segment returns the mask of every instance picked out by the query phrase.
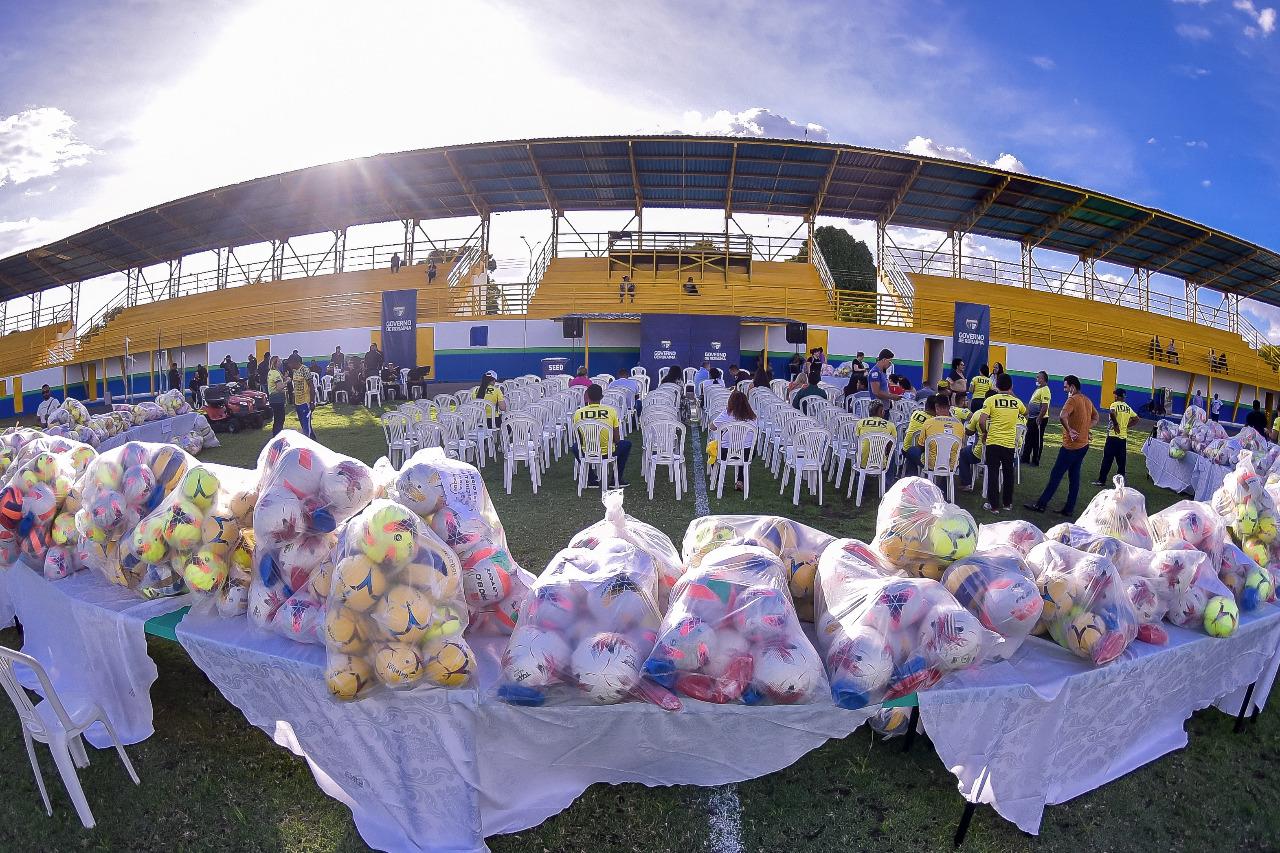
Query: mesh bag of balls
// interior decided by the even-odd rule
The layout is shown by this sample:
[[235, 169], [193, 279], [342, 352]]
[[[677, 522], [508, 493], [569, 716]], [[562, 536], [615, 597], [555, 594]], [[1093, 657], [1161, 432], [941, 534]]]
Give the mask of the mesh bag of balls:
[[1045, 630], [1054, 641], [1074, 654], [1097, 665], [1106, 664], [1120, 657], [1138, 635], [1139, 621], [1123, 581], [1111, 560], [1099, 554], [1087, 553], [1055, 541], [1046, 541], [1032, 550], [1026, 559], [1035, 574], [1043, 602], [1042, 623]]
[[1128, 544], [1110, 536], [1101, 535], [1078, 525], [1063, 523], [1046, 531], [1046, 538], [1085, 552], [1102, 556], [1110, 560], [1118, 572], [1135, 611], [1139, 624], [1137, 639], [1153, 644], [1166, 644], [1169, 636], [1160, 623], [1172, 605], [1174, 597], [1174, 586], [1160, 570], [1160, 561], [1153, 551]]
[[835, 538], [802, 524], [778, 516], [726, 515], [701, 517], [692, 522], [686, 532], [682, 545], [685, 564], [688, 570], [699, 566], [707, 554], [729, 542], [754, 545], [765, 548], [779, 557], [787, 574], [789, 590], [799, 618], [812, 623], [814, 616], [813, 593], [818, 561], [823, 552]]
[[976, 547], [978, 527], [972, 516], [966, 511], [947, 501], [938, 487], [929, 481], [916, 477], [907, 477], [896, 482], [881, 501], [877, 514], [876, 535], [871, 546], [882, 556], [882, 561], [898, 573], [938, 580], [947, 565], [972, 553]]
[[478, 634], [509, 635], [514, 628], [521, 604], [534, 580], [531, 574], [519, 566], [509, 549], [505, 533], [479, 470], [467, 463], [448, 458], [440, 447], [417, 451], [390, 479], [387, 494], [427, 521], [433, 531], [454, 551], [462, 566], [464, 595], [471, 615], [471, 631]]
[[[213, 603], [219, 601], [236, 565], [237, 579], [247, 588], [248, 576], [241, 557], [239, 566], [233, 562], [233, 555], [241, 543], [241, 532], [252, 517], [257, 485], [256, 471], [204, 463], [193, 463], [186, 470], [175, 489], [167, 495], [123, 537], [120, 547], [121, 567], [126, 577], [142, 576], [139, 589], [145, 596], [168, 590], [189, 591]], [[243, 612], [243, 607], [232, 607], [227, 615]], [[234, 593], [243, 602], [244, 594]]]
[[363, 463], [335, 452], [293, 431], [284, 431], [269, 442], [259, 456], [259, 495], [253, 513], [253, 550], [254, 568], [248, 593], [247, 612], [252, 623], [299, 642], [320, 644], [325, 598], [311, 588], [310, 580], [314, 571], [330, 558], [340, 526], [369, 504], [376, 492], [372, 471]]
[[[1256, 471], [1249, 453], [1242, 451], [1234, 468], [1226, 474], [1221, 485], [1213, 494], [1209, 502], [1232, 540], [1256, 567], [1265, 567], [1270, 563], [1270, 547], [1277, 539], [1277, 506], [1266, 489], [1265, 478]], [[1240, 560], [1219, 560], [1224, 582], [1239, 596], [1247, 575]]]
[[656, 567], [658, 575], [656, 599], [661, 609], [665, 609], [669, 601], [671, 589], [685, 570], [685, 564], [670, 537], [653, 526], [627, 515], [623, 509], [624, 490], [605, 491], [602, 501], [605, 507], [605, 517], [576, 534], [569, 543], [569, 547], [591, 549], [612, 538], [622, 539], [639, 549]]
[[1098, 534], [1112, 537], [1132, 546], [1149, 550], [1154, 546], [1148, 520], [1145, 499], [1141, 492], [1125, 485], [1123, 476], [1115, 476], [1113, 480], [1115, 488], [1101, 491], [1095, 495], [1077, 521], [1080, 527]]
[[474, 654], [462, 636], [469, 616], [461, 594], [461, 570], [455, 553], [410, 509], [387, 499], [377, 499], [344, 525], [329, 566], [313, 574], [314, 592], [326, 601], [321, 632], [327, 652], [326, 681], [333, 696], [346, 700], [361, 697], [378, 685], [399, 689], [424, 684], [442, 687], [459, 687], [467, 684], [476, 668]]
[[1036, 545], [1045, 540], [1044, 532], [1030, 522], [1019, 520], [1012, 520], [979, 525], [975, 551], [983, 551], [1002, 546], [1015, 547], [1024, 557]]
[[37, 439], [44, 437], [44, 433], [30, 428], [10, 427], [0, 435], [0, 476], [6, 474], [25, 444]]
[[679, 695], [713, 703], [778, 704], [808, 703], [823, 695], [828, 687], [819, 656], [802, 630], [791, 599], [786, 568], [775, 553], [759, 546], [728, 544], [707, 553], [697, 568], [688, 570], [673, 589], [671, 603], [645, 666], [646, 677]]
[[158, 566], [155, 572], [149, 574], [149, 565], [139, 560], [125, 558], [128, 551], [129, 537], [143, 517], [150, 514], [180, 487], [188, 470], [196, 464], [194, 459], [173, 445], [130, 442], [100, 455], [90, 464], [75, 487], [79, 492], [80, 505], [74, 517], [79, 538], [73, 555], [80, 565], [99, 572], [112, 583], [152, 595], [175, 594], [185, 591], [180, 574], [174, 574], [169, 566]]
[[540, 706], [548, 702], [612, 704], [637, 696], [645, 663], [653, 648], [661, 617], [657, 599], [660, 572], [651, 556], [627, 540], [607, 536], [589, 549], [570, 547], [558, 553], [538, 579], [522, 607], [518, 622], [502, 656], [502, 677], [496, 694], [504, 701], [522, 706]]
[[6, 474], [7, 483], [0, 492], [0, 565], [11, 565], [20, 555], [33, 569], [42, 570], [48, 579], [60, 579], [78, 570], [73, 553], [77, 536], [74, 523], [74, 514], [79, 502], [73, 494], [73, 486], [97, 455], [90, 446], [59, 437], [41, 437], [26, 444]]
[[941, 583], [965, 609], [978, 618], [979, 622], [1002, 639], [993, 650], [993, 657], [1006, 660], [1017, 650], [1038, 624], [1043, 606], [1033, 573], [1027, 564], [1023, 553], [1009, 544], [979, 551], [953, 563], [944, 571]]
[[838, 707], [855, 710], [931, 687], [949, 672], [968, 667], [989, 658], [1001, 637], [982, 626], [978, 618], [960, 605], [948, 590], [935, 580], [886, 576], [873, 549], [858, 540], [840, 539], [825, 550], [819, 564], [815, 596], [817, 640], [830, 681], [832, 698]]

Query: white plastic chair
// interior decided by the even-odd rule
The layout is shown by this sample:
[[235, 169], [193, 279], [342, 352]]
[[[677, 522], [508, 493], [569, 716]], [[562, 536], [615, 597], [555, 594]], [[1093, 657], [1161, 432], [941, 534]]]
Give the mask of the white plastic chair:
[[366, 392], [364, 400], [365, 407], [373, 408], [375, 398], [378, 406], [383, 405], [383, 391], [381, 379], [377, 376], [371, 376], [366, 378]]
[[320, 380], [320, 394], [321, 402], [327, 403], [332, 401], [334, 397], [334, 376], [327, 374]]
[[418, 449], [437, 447], [444, 447], [443, 435], [439, 424], [432, 420], [424, 420], [414, 426], [415, 437], [415, 443]]
[[833, 418], [828, 427], [828, 431], [832, 436], [830, 468], [834, 487], [839, 489], [843, 480], [844, 466], [852, 458], [857, 442], [856, 430], [858, 419], [853, 415], [842, 412]]
[[885, 477], [891, 466], [896, 442], [894, 437], [884, 433], [871, 433], [861, 436], [857, 442], [856, 450], [852, 457], [852, 471], [846, 499], [854, 492], [854, 474], [857, 480], [856, 506], [861, 506], [865, 480], [868, 476], [878, 478], [881, 498], [883, 498], [886, 487]]
[[637, 376], [642, 376], [647, 375], [647, 369], [641, 366], [635, 366], [630, 369], [630, 374], [633, 378]]
[[685, 426], [676, 420], [652, 420], [647, 422], [643, 435], [644, 440], [643, 471], [648, 487], [648, 498], [652, 500], [659, 467], [666, 467], [674, 487], [676, 500], [680, 500], [684, 492], [688, 490], [687, 470], [685, 456]]
[[720, 450], [719, 456], [714, 463], [713, 474], [717, 497], [722, 498], [727, 469], [741, 470], [744, 500], [749, 497], [751, 464], [753, 459], [758, 429], [756, 425], [746, 422], [731, 422], [718, 429], [716, 437]]
[[462, 437], [475, 447], [477, 467], [483, 468], [489, 455], [497, 456], [494, 437], [496, 431], [487, 426], [487, 416], [486, 401], [473, 401], [467, 404], [459, 406], [456, 413], [462, 423]]
[[[578, 449], [578, 457], [575, 461], [575, 478], [577, 482], [577, 493], [580, 498], [593, 466], [598, 470], [599, 481], [602, 487], [607, 489], [610, 482], [619, 482], [621, 478], [618, 470], [616, 457], [612, 451], [612, 430], [608, 425], [592, 420], [581, 420], [574, 425], [574, 441]], [[603, 449], [607, 445], [611, 448], [607, 456]], [[615, 478], [611, 481], [608, 477], [610, 470]]]
[[[83, 733], [96, 723], [101, 722], [109, 735], [124, 767], [136, 786], [140, 780], [111, 721], [98, 705], [89, 700], [76, 698], [65, 704], [59, 697], [47, 673], [39, 661], [31, 656], [0, 646], [0, 681], [13, 704], [21, 721], [25, 746], [47, 814], [52, 817], [52, 806], [35, 753], [33, 741], [47, 744], [84, 828], [94, 828], [95, 821], [78, 778], [77, 768], [89, 767], [89, 761], [82, 738]], [[35, 675], [45, 699], [34, 706], [14, 671], [14, 664], [26, 665]]]
[[932, 481], [938, 479], [946, 479], [948, 501], [955, 503], [955, 480], [958, 472], [959, 438], [949, 433], [940, 433], [929, 437], [925, 444], [921, 464], [921, 476]]
[[819, 429], [806, 429], [794, 435], [791, 446], [787, 450], [779, 494], [784, 494], [789, 474], [794, 472], [793, 505], [799, 505], [802, 478], [806, 480], [811, 494], [817, 493], [819, 507], [823, 502], [823, 490], [824, 486], [823, 467], [830, 440], [829, 433]]
[[785, 399], [786, 397], [788, 382], [782, 379], [775, 379], [770, 381], [770, 387], [774, 394], [781, 399]]
[[406, 415], [398, 412], [389, 412], [382, 415], [381, 420], [388, 449], [388, 459], [395, 468], [399, 468], [414, 451], [414, 441], [409, 419]]
[[508, 495], [512, 493], [514, 475], [519, 463], [523, 462], [529, 471], [533, 493], [537, 495], [541, 478], [542, 424], [533, 417], [525, 414], [510, 414], [505, 417], [501, 426], [504, 486]]
[[464, 431], [464, 422], [460, 415], [453, 413], [440, 413], [437, 422], [440, 428], [446, 455], [465, 462], [472, 458], [478, 457], [478, 449], [474, 441], [467, 437]]
[[408, 368], [400, 368], [399, 373], [399, 382], [400, 392], [402, 399], [409, 400], [409, 392], [408, 377], [410, 372]]

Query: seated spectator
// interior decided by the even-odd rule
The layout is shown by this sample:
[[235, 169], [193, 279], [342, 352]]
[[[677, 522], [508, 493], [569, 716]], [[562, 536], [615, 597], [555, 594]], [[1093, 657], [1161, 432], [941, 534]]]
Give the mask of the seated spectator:
[[635, 285], [628, 275], [624, 275], [619, 284], [619, 304], [624, 303], [624, 297], [629, 295], [631, 304], [635, 303]]
[[694, 281], [693, 276], [689, 276], [683, 287], [683, 292], [687, 295], [699, 295], [699, 291]]
[[772, 380], [771, 374], [765, 366], [761, 365], [752, 376], [752, 387], [769, 387]]
[[609, 386], [610, 389], [618, 388], [626, 390], [629, 394], [633, 404], [633, 407], [638, 415], [642, 410], [642, 405], [640, 399], [640, 392], [639, 385], [635, 379], [631, 378], [629, 371], [622, 369], [617, 372], [617, 378], [612, 381]]
[[[886, 408], [880, 400], [874, 400], [868, 408], [868, 415], [858, 420], [855, 426], [855, 435], [859, 440], [862, 436], [874, 433], [890, 435], [896, 442], [897, 436], [897, 427], [885, 418]], [[860, 455], [859, 464], [866, 465], [866, 460], [865, 456]]]
[[1180, 363], [1179, 358], [1174, 339], [1170, 338], [1168, 347], [1166, 348], [1165, 353], [1168, 362], [1176, 365]]
[[586, 387], [592, 384], [588, 376], [588, 371], [586, 366], [580, 366], [577, 370], [575, 375], [569, 382], [569, 387], [579, 386]]
[[[717, 439], [717, 452], [720, 459], [725, 459], [730, 450], [742, 450], [751, 447], [754, 443], [756, 434], [757, 418], [749, 402], [746, 394], [738, 390], [733, 390], [727, 402], [726, 410], [716, 417], [709, 428], [712, 438]], [[754, 429], [744, 437], [743, 447], [730, 447], [718, 439], [718, 431], [730, 423], [747, 423]], [[737, 469], [737, 477], [734, 488], [740, 492], [743, 487], [741, 469]]]
[[1162, 361], [1164, 358], [1164, 351], [1161, 346], [1158, 336], [1156, 336], [1151, 339], [1148, 352], [1151, 359], [1155, 361]]
[[[941, 433], [949, 433], [963, 443], [964, 428], [962, 423], [950, 414], [950, 398], [941, 394], [937, 394], [928, 399], [925, 410], [931, 414], [915, 434], [915, 443], [905, 450], [906, 459], [918, 472], [922, 466], [935, 467], [933, 458], [925, 459], [923, 455], [930, 438]], [[953, 468], [957, 458], [953, 454], [952, 461]]]
[[1226, 352], [1220, 354], [1218, 358], [1218, 368], [1220, 373], [1227, 373], [1228, 369]]
[[49, 385], [45, 384], [41, 388], [41, 401], [36, 412], [39, 425], [46, 428], [49, 424], [49, 419], [53, 412], [61, 405], [60, 401], [52, 396], [51, 390]]
[[807, 379], [807, 385], [797, 393], [793, 399], [792, 404], [795, 409], [803, 411], [802, 407], [802, 403], [805, 398], [813, 396], [819, 396], [823, 399], [828, 399], [826, 391], [820, 388], [821, 375], [819, 370], [815, 369], [809, 372]]
[[[599, 385], [592, 383], [587, 387], [584, 406], [575, 412], [573, 419], [575, 425], [582, 421], [586, 421], [606, 425], [612, 431], [601, 440], [601, 451], [607, 456], [616, 456], [619, 481], [617, 485], [621, 487], [629, 485], [625, 472], [626, 464], [632, 446], [630, 440], [622, 439], [620, 431], [620, 419], [618, 413], [612, 408], [602, 404], [603, 391]], [[587, 482], [588, 488], [599, 488], [600, 484], [597, 472], [591, 471]], [[580, 453], [575, 440], [572, 450], [575, 458], [580, 458]]]

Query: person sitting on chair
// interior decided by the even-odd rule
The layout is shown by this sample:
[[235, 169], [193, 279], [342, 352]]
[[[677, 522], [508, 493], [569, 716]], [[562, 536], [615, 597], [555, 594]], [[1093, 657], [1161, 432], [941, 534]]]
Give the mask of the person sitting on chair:
[[[756, 434], [754, 430], [757, 426], [757, 417], [749, 402], [746, 394], [739, 390], [734, 390], [728, 399], [726, 409], [715, 418], [709, 428], [710, 435], [717, 440], [717, 449], [720, 460], [724, 460], [731, 450], [745, 450], [754, 444]], [[717, 434], [724, 427], [733, 423], [745, 423], [753, 427], [753, 431], [744, 438], [743, 447], [728, 447], [723, 441], [719, 441]], [[734, 489], [740, 492], [743, 487], [742, 470], [738, 468]]]
[[826, 391], [819, 387], [821, 376], [819, 370], [813, 369], [808, 374], [806, 387], [796, 393], [792, 403], [792, 407], [803, 412], [802, 404], [804, 399], [811, 396], [818, 396], [824, 399], [829, 399]]
[[923, 455], [930, 437], [943, 433], [949, 433], [959, 441], [963, 441], [964, 428], [959, 420], [950, 415], [950, 397], [942, 394], [936, 394], [927, 401], [925, 410], [931, 415], [915, 434], [914, 444], [907, 447], [905, 454], [907, 461], [918, 471], [925, 462], [929, 468], [936, 467], [933, 459], [925, 460]]
[[[874, 400], [868, 408], [868, 416], [859, 419], [855, 426], [855, 434], [858, 446], [861, 446], [861, 438], [865, 435], [876, 433], [888, 435], [896, 441], [897, 437], [897, 427], [892, 423], [885, 419], [886, 407], [880, 400]], [[866, 459], [862, 456], [860, 450], [859, 465], [866, 465]]]
[[[601, 451], [605, 458], [616, 454], [619, 481], [617, 485], [622, 488], [630, 484], [625, 478], [626, 463], [631, 449], [631, 441], [621, 438], [619, 415], [613, 408], [602, 404], [603, 390], [598, 384], [593, 383], [585, 391], [586, 404], [576, 411], [573, 418], [574, 425], [584, 421], [602, 424], [610, 428], [611, 433], [601, 439]], [[594, 469], [589, 474], [587, 486], [591, 488], [600, 488], [600, 481]], [[580, 458], [580, 452], [575, 440], [572, 450], [575, 458]], [[611, 449], [616, 447], [616, 453], [611, 453]]]
[[699, 291], [695, 283], [692, 275], [690, 275], [683, 286], [683, 292], [687, 295], [699, 295]]

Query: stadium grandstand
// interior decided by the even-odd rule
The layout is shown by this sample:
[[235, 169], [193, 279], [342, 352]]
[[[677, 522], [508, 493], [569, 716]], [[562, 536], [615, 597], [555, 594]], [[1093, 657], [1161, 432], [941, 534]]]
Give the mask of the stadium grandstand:
[[[215, 189], [152, 207], [0, 261], [0, 295], [31, 310], [0, 316], [0, 417], [33, 411], [42, 383], [88, 402], [158, 391], [170, 360], [190, 371], [231, 354], [297, 351], [323, 364], [335, 345], [360, 353], [379, 340], [384, 292], [415, 289], [418, 362], [437, 380], [473, 380], [488, 367], [507, 375], [538, 371], [543, 358], [561, 356], [601, 373], [639, 362], [645, 316], [675, 314], [737, 318], [742, 365], [768, 358], [779, 374], [801, 343], [787, 341], [787, 324], [806, 323], [804, 346], [824, 346], [832, 362], [888, 347], [897, 355], [896, 369], [918, 384], [941, 379], [950, 350], [957, 301], [990, 306], [990, 361], [1005, 363], [1025, 398], [1037, 370], [1081, 376], [1095, 402], [1108, 404], [1112, 388], [1124, 387], [1135, 408], [1149, 402], [1156, 389], [1171, 389], [1178, 405], [1193, 389], [1222, 397], [1231, 413], [1259, 398], [1269, 411], [1280, 404], [1280, 379], [1270, 343], [1241, 313], [1245, 300], [1280, 306], [1280, 255], [1205, 225], [1090, 190], [980, 165], [838, 144], [697, 136], [636, 136], [508, 141], [401, 152], [318, 166]], [[839, 289], [813, 235], [816, 223], [835, 219], [875, 223], [875, 283], [865, 291]], [[512, 211], [546, 211], [549, 234], [525, 281], [498, 282], [489, 242], [492, 217]], [[645, 230], [645, 212], [664, 209], [721, 211], [725, 227], [708, 233]], [[376, 223], [400, 223], [404, 239], [389, 245], [348, 246], [347, 229]], [[966, 255], [967, 236], [999, 238], [1021, 247], [1020, 261]], [[789, 236], [749, 234], [737, 217], [760, 213], [795, 225]], [[578, 230], [574, 214], [606, 211], [631, 219], [606, 233]], [[124, 276], [126, 286], [87, 317], [80, 310], [82, 293]], [[935, 234], [935, 248], [902, 247], [893, 236], [902, 227]], [[299, 254], [291, 241], [325, 234], [325, 251]], [[439, 223], [470, 229], [465, 238], [436, 239]], [[636, 285], [634, 300], [619, 300], [623, 276]], [[1153, 276], [1182, 283], [1182, 293], [1153, 285]], [[1075, 263], [1049, 265], [1045, 252]]]

